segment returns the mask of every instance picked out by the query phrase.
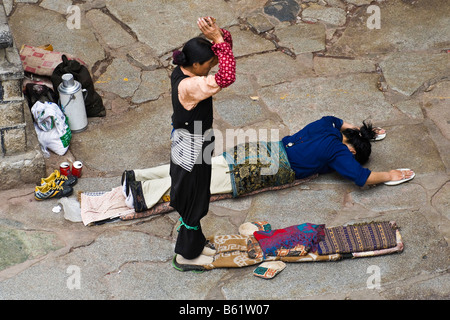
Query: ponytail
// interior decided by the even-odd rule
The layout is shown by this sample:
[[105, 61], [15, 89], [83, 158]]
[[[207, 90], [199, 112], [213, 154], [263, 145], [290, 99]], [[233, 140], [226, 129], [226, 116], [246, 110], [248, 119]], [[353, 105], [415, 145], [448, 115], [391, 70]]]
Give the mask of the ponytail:
[[176, 65], [184, 65], [186, 62], [186, 57], [184, 53], [181, 51], [177, 50], [173, 52], [173, 63]]
[[342, 132], [347, 139], [348, 143], [352, 145], [356, 151], [355, 158], [360, 164], [365, 164], [369, 159], [371, 152], [371, 141], [375, 138], [376, 134], [370, 122], [363, 121], [363, 124], [358, 131], [358, 129], [347, 129]]

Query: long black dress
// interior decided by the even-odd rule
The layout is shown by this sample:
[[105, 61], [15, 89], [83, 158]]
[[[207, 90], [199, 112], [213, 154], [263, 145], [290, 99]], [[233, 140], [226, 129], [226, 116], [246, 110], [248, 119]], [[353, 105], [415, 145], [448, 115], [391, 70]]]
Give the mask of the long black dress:
[[[214, 138], [210, 137], [202, 141], [201, 151], [198, 155], [191, 171], [186, 170], [180, 163], [175, 163], [173, 155], [174, 151], [174, 141], [172, 141], [172, 146], [170, 166], [171, 185], [170, 198], [170, 205], [180, 214], [182, 221], [179, 231], [175, 249], [175, 253], [182, 255], [185, 259], [194, 259], [200, 255], [206, 243], [206, 239], [201, 228], [200, 221], [207, 213], [209, 209], [210, 195], [212, 145]], [[181, 80], [187, 77], [179, 66], [173, 70], [171, 77], [173, 114], [172, 119], [174, 130], [180, 130], [193, 135], [199, 133], [204, 134], [207, 130], [212, 128], [213, 118], [213, 111], [212, 96], [198, 103], [196, 107], [190, 110], [186, 110], [181, 104], [178, 98], [178, 86]], [[184, 150], [188, 153], [193, 150]]]

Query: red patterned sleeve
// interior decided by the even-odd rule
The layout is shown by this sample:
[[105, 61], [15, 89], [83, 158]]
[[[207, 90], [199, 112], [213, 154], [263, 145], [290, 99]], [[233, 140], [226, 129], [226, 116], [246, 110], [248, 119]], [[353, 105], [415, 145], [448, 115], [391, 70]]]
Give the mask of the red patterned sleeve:
[[223, 34], [224, 42], [212, 45], [212, 50], [217, 56], [219, 60], [219, 71], [215, 75], [215, 80], [219, 87], [225, 88], [235, 82], [236, 78], [236, 65], [235, 58], [232, 51], [232, 40], [231, 35], [228, 30], [222, 29]]

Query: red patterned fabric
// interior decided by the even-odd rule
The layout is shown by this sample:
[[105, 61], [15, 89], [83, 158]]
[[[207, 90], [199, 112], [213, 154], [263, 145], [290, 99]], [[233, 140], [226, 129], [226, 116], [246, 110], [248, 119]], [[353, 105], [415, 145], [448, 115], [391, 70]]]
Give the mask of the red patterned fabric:
[[43, 48], [30, 46], [28, 45], [23, 45], [21, 49], [19, 54], [21, 59], [24, 71], [39, 75], [46, 76], [51, 76], [54, 70], [62, 61], [62, 55], [66, 55], [69, 60], [77, 60], [81, 64], [86, 66], [86, 63], [70, 54], [60, 52], [52, 51], [47, 50]]
[[222, 28], [224, 42], [215, 44], [212, 47], [213, 52], [216, 54], [219, 60], [219, 71], [215, 74], [215, 78], [216, 82], [221, 88], [225, 88], [232, 84], [236, 79], [236, 64], [234, 56], [232, 50], [232, 38], [230, 32]]
[[324, 234], [325, 224], [318, 225], [309, 223], [304, 223], [304, 224], [292, 226], [286, 228], [267, 231], [256, 231], [253, 235], [258, 242], [263, 252], [264, 256], [276, 256], [278, 251], [282, 249], [292, 249], [299, 245], [304, 246], [305, 253], [309, 251], [316, 251], [319, 244], [324, 238]]

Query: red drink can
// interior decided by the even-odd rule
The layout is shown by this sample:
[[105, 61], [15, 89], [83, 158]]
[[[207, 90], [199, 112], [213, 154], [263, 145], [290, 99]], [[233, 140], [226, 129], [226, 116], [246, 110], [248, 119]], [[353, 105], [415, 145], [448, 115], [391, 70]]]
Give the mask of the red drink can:
[[62, 162], [60, 165], [60, 174], [63, 175], [67, 176], [70, 175], [70, 166], [69, 162]]
[[72, 175], [73, 175], [79, 178], [81, 177], [83, 165], [81, 161], [75, 161], [72, 166]]

